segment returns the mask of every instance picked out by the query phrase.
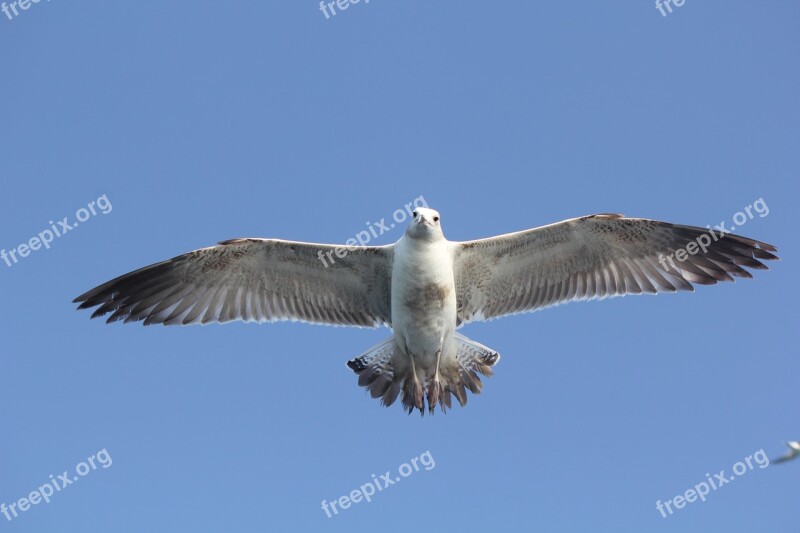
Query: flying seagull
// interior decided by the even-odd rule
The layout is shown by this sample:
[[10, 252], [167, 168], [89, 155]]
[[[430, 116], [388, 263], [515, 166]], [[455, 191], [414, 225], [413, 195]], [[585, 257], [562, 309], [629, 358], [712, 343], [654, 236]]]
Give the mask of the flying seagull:
[[566, 302], [626, 295], [695, 290], [692, 284], [711, 285], [738, 277], [753, 277], [745, 268], [768, 269], [760, 260], [777, 260], [774, 246], [747, 238], [706, 229], [614, 214], [590, 215], [519, 232], [465, 242], [451, 242], [444, 238], [438, 211], [418, 207], [403, 236], [394, 245], [354, 247], [254, 238], [232, 239], [133, 271], [103, 284], [76, 298], [80, 309], [97, 307], [91, 318], [111, 314], [107, 321], [142, 321], [146, 324], [182, 325], [239, 320], [261, 322], [292, 320], [320, 324], [366, 327], [389, 326], [394, 335], [346, 364], [359, 375], [358, 383], [388, 407], [402, 394], [402, 404], [409, 413], [439, 404], [442, 411], [450, 408], [453, 395], [462, 406], [467, 402], [466, 388], [477, 395], [483, 386], [478, 374], [490, 376], [500, 354], [456, 332], [463, 324], [541, 309]]
[[800, 441], [789, 441], [785, 443], [789, 447], [789, 451], [787, 454], [772, 461], [773, 464], [776, 464], [786, 462], [796, 458], [800, 453]]

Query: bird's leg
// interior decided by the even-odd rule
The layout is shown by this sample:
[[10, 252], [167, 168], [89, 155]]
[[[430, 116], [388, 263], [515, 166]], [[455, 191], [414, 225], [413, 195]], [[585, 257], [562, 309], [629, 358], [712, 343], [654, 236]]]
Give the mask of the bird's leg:
[[422, 415], [424, 409], [423, 396], [423, 392], [424, 388], [420, 383], [416, 370], [415, 366], [414, 357], [410, 351], [408, 352], [411, 364], [413, 378], [414, 390], [414, 403], [415, 407], [419, 409]]
[[439, 401], [441, 390], [440, 373], [439, 369], [442, 350], [441, 349], [436, 352], [436, 360], [435, 371], [427, 390], [427, 395], [429, 410], [432, 414], [435, 407]]

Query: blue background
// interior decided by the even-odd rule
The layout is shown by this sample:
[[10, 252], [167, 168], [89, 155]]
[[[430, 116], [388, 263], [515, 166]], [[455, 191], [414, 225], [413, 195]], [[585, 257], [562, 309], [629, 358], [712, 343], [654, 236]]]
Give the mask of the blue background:
[[[786, 1], [689, 1], [664, 18], [651, 2], [362, 2], [326, 21], [314, 0], [274, 2], [53, 2], [33, 4], [12, 21], [0, 14], [0, 104], [1, 248], [12, 249], [105, 193], [114, 210], [95, 217], [9, 268], [1, 263], [0, 502], [11, 503], [105, 447], [113, 460], [111, 468], [98, 470], [10, 522], [0, 516], [1, 531], [308, 531], [493, 530], [738, 531], [799, 529], [800, 462], [754, 470], [664, 520], [655, 508], [655, 500], [667, 500], [762, 448], [772, 458], [784, 452], [783, 440], [800, 438], [797, 407], [797, 181], [800, 170], [799, 3]], [[119, 274], [227, 238], [253, 236], [340, 243], [420, 195], [441, 213], [447, 238], [465, 240], [518, 230], [590, 213], [613, 212], [702, 226], [719, 223], [762, 197], [771, 213], [747, 222], [740, 233], [778, 245], [782, 261], [751, 279], [680, 294], [582, 303], [465, 327], [462, 333], [499, 351], [503, 357], [481, 395], [443, 416], [406, 416], [398, 405], [386, 410], [365, 394], [344, 362], [389, 335], [388, 330], [329, 328], [296, 323], [175, 328], [107, 325], [75, 310], [71, 298]], [[428, 450], [437, 463], [330, 519], [319, 506]], [[372, 243], [388, 244], [402, 236], [400, 227]]]

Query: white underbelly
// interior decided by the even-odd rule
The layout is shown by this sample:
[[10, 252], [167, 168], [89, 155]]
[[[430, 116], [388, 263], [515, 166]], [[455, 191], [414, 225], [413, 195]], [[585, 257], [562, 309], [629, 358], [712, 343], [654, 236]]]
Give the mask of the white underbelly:
[[449, 355], [448, 347], [452, 345], [452, 339], [456, 324], [456, 298], [451, 256], [445, 247], [425, 247], [418, 249], [412, 246], [397, 246], [392, 279], [392, 321], [394, 334], [401, 349], [425, 367], [434, 364], [438, 355], [441, 351], [443, 356]]

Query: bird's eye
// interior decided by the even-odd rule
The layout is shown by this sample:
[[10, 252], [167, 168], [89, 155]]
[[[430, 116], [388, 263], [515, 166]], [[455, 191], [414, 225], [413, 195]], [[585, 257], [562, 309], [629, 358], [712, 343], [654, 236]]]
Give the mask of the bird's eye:
[[436, 222], [440, 221], [439, 220], [439, 216], [436, 216], [432, 219]]
[[417, 211], [415, 211], [412, 213], [413, 217], [415, 217], [416, 219], [417, 215]]

